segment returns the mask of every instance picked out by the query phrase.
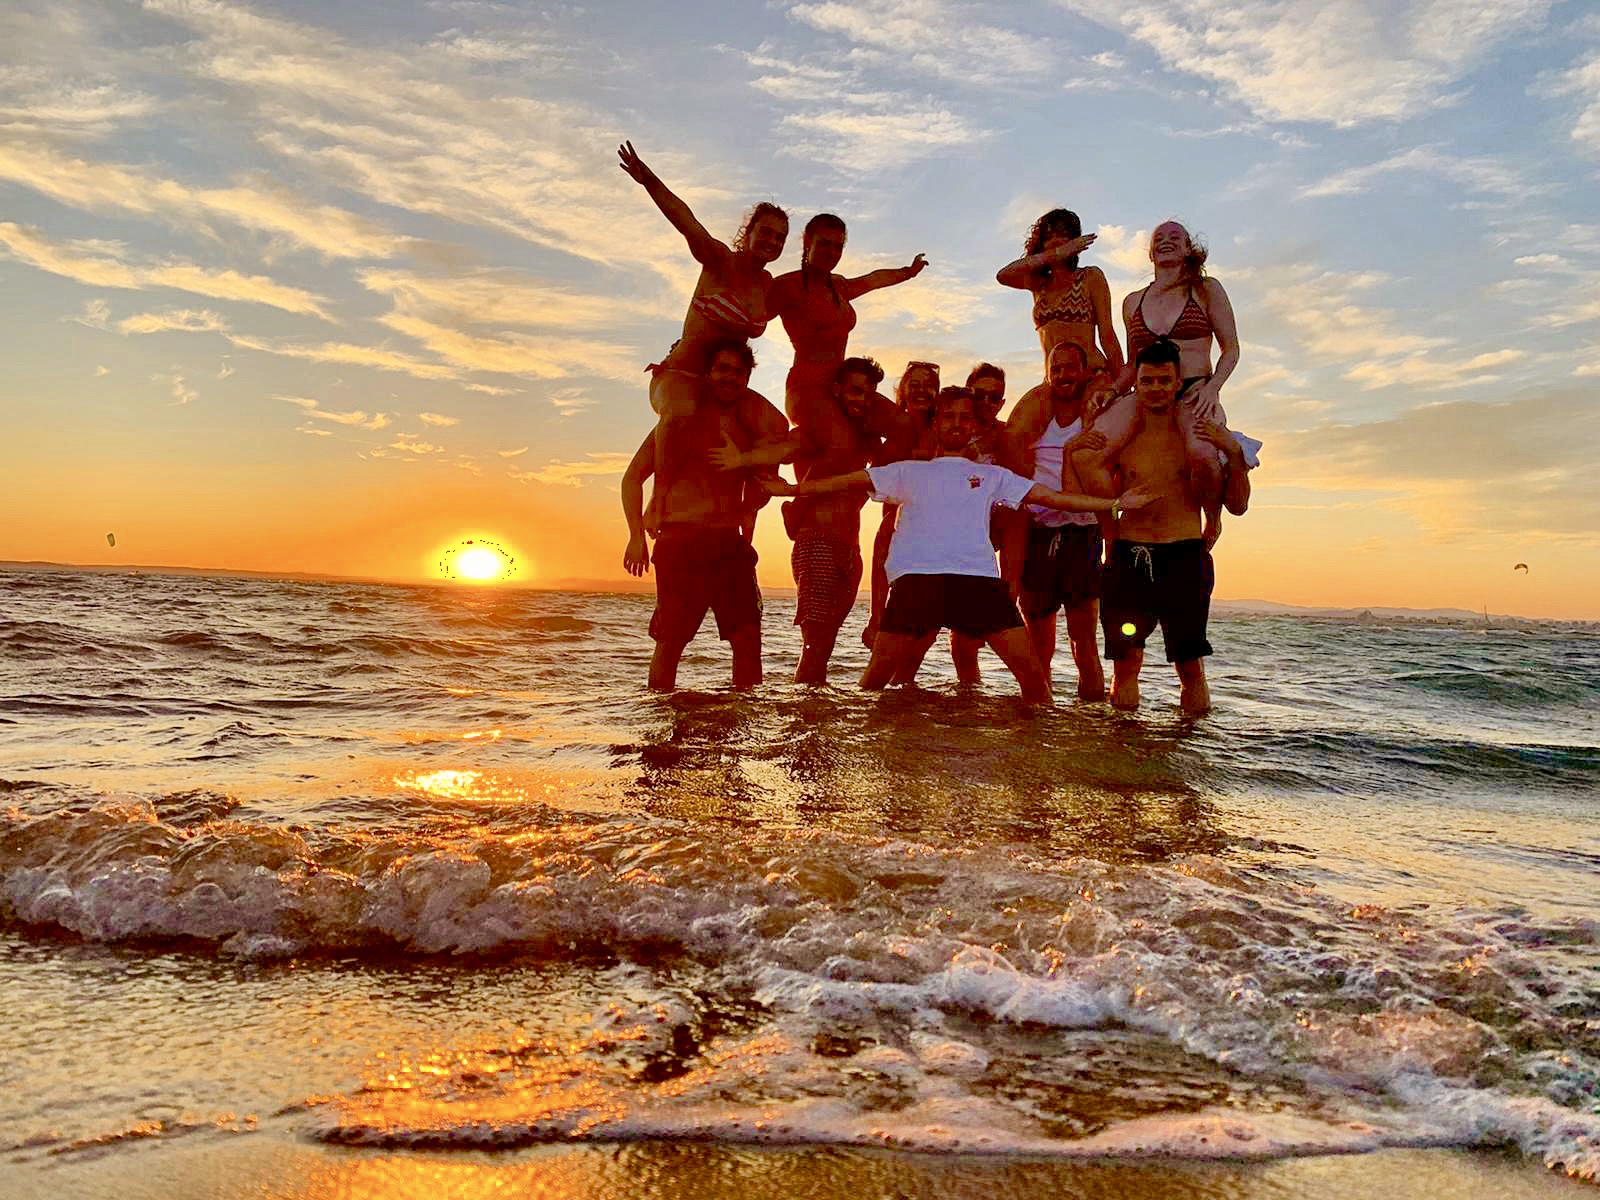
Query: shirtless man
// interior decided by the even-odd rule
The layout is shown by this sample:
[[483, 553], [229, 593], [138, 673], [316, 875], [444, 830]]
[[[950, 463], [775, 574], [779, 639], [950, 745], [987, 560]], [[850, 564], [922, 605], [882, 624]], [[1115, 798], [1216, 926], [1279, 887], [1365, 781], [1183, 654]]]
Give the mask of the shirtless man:
[[[1020, 577], [1020, 606], [1036, 653], [1048, 673], [1057, 644], [1057, 611], [1065, 610], [1068, 637], [1078, 674], [1077, 696], [1084, 701], [1103, 701], [1106, 687], [1096, 637], [1101, 578], [1102, 538], [1098, 520], [1092, 515], [1040, 507], [1026, 509], [1026, 527], [1008, 543], [1006, 557], [1021, 565], [1006, 565]], [[1111, 387], [1104, 373], [1091, 373], [1082, 346], [1064, 340], [1053, 347], [1049, 358], [1047, 426], [1019, 452], [1027, 472], [1039, 485], [1058, 490], [1080, 490], [1070, 457], [1076, 452], [1105, 448], [1105, 436], [1085, 428], [1085, 402], [1093, 382]]]
[[905, 663], [941, 628], [953, 628], [990, 646], [1013, 673], [1027, 702], [1049, 703], [1050, 683], [1034, 654], [1017, 609], [1001, 579], [989, 535], [991, 508], [996, 504], [1015, 507], [1025, 501], [1057, 508], [1119, 513], [1147, 502], [1149, 496], [1134, 492], [1113, 501], [1044, 488], [1000, 466], [970, 461], [971, 447], [977, 430], [972, 395], [966, 388], [947, 388], [939, 393], [934, 410], [935, 457], [926, 461], [906, 460], [838, 476], [793, 485], [778, 481], [762, 481], [774, 494], [810, 496], [870, 489], [875, 500], [901, 505], [886, 566], [892, 584], [869, 664], [860, 682], [863, 688], [880, 689], [902, 676]]
[[[1137, 709], [1145, 640], [1159, 623], [1167, 660], [1173, 663], [1181, 686], [1180, 705], [1185, 713], [1199, 715], [1211, 707], [1202, 659], [1213, 652], [1206, 635], [1214, 572], [1210, 551], [1203, 538], [1201, 502], [1192, 483], [1186, 437], [1179, 424], [1177, 398], [1182, 383], [1180, 347], [1163, 338], [1140, 350], [1135, 366], [1136, 417], [1099, 455], [1076, 455], [1084, 486], [1113, 494], [1129, 486], [1154, 495], [1151, 505], [1120, 520], [1104, 576], [1101, 612], [1106, 657], [1113, 662], [1112, 705], [1125, 710]], [[1249, 501], [1248, 470], [1236, 438], [1210, 421], [1203, 426], [1204, 438], [1228, 457], [1222, 498], [1230, 512], [1242, 515]]]
[[693, 411], [676, 419], [663, 456], [659, 428], [644, 439], [625, 473], [621, 491], [630, 536], [623, 563], [629, 573], [640, 577], [650, 566], [643, 501], [644, 480], [656, 474], [655, 516], [659, 523], [655, 551], [658, 602], [649, 627], [656, 645], [649, 669], [648, 685], [655, 690], [673, 690], [682, 653], [697, 632], [708, 610], [714, 611], [720, 637], [732, 646], [734, 688], [753, 687], [762, 680], [760, 629], [762, 602], [755, 575], [756, 555], [746, 531], [756, 506], [747, 495], [746, 474], [718, 471], [706, 457], [726, 441], [752, 445], [741, 411], [761, 414], [761, 441], [781, 440], [788, 429], [784, 416], [747, 386], [755, 363], [748, 345], [736, 339], [714, 344], [708, 351], [709, 366]]
[[[912, 426], [908, 415], [876, 391], [884, 376], [882, 367], [869, 357], [847, 357], [836, 371], [830, 394], [813, 401], [808, 393], [790, 393], [796, 425], [786, 440], [743, 453], [729, 446], [713, 455], [715, 466], [735, 470], [793, 461], [799, 481], [848, 473], [905, 452]], [[801, 629], [803, 648], [794, 681], [804, 684], [826, 683], [828, 663], [842, 625], [855, 603], [864, 570], [859, 545], [861, 511], [867, 497], [863, 493], [844, 492], [792, 500], [782, 506], [786, 529], [794, 543], [791, 563], [798, 594], [795, 623]]]

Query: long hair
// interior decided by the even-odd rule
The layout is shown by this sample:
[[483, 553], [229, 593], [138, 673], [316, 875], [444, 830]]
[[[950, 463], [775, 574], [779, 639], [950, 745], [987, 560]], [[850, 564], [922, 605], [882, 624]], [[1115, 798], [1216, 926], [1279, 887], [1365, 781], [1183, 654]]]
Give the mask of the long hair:
[[[1200, 283], [1206, 276], [1205, 266], [1208, 256], [1208, 248], [1200, 238], [1189, 230], [1187, 226], [1175, 218], [1170, 218], [1160, 224], [1174, 224], [1183, 229], [1190, 248], [1183, 261], [1182, 278], [1191, 286]], [[1151, 234], [1149, 251], [1153, 257], [1154, 241], [1154, 228]]]
[[[839, 217], [830, 213], [819, 213], [808, 221], [803, 231], [802, 254], [800, 270], [802, 289], [808, 289], [811, 285], [814, 273], [808, 262], [810, 246], [816, 234], [825, 230], [837, 232], [842, 238], [847, 236], [847, 229], [844, 221]], [[836, 304], [841, 302], [830, 272], [823, 272], [823, 279]]]
[[[1025, 254], [1030, 256], [1040, 253], [1048, 239], [1055, 236], [1074, 238], [1082, 235], [1082, 221], [1075, 212], [1059, 207], [1047, 212], [1037, 219], [1030, 228], [1025, 244]], [[1074, 255], [1063, 264], [1066, 270], [1076, 271], [1078, 267], [1078, 256]], [[1047, 281], [1053, 272], [1053, 268], [1045, 268], [1042, 274]]]
[[[895, 398], [896, 406], [904, 411], [908, 409], [907, 387], [908, 381], [913, 372], [919, 370], [931, 372], [937, 389], [940, 377], [938, 365], [933, 363], [920, 361], [910, 361], [897, 382]], [[931, 405], [928, 413], [931, 419]]]
[[733, 241], [732, 250], [742, 253], [748, 249], [749, 239], [753, 226], [761, 217], [770, 215], [780, 218], [787, 228], [789, 217], [785, 210], [774, 203], [766, 201], [760, 201], [747, 212]]

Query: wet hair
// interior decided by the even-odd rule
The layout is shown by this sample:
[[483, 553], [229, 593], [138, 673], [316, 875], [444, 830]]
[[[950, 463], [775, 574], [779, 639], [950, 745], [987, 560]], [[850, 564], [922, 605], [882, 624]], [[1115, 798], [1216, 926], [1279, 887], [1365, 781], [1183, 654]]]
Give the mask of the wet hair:
[[936, 418], [940, 411], [958, 401], [965, 400], [972, 404], [976, 410], [976, 399], [972, 391], [968, 388], [960, 386], [949, 386], [941, 389], [935, 398], [931, 411]]
[[[1031, 256], [1041, 252], [1047, 239], [1054, 236], [1079, 237], [1082, 233], [1082, 221], [1075, 212], [1058, 207], [1047, 212], [1037, 219], [1030, 228], [1025, 244], [1025, 253]], [[1067, 270], [1076, 270], [1078, 266], [1078, 256], [1074, 255], [1061, 265]], [[1046, 267], [1040, 274], [1047, 280], [1052, 273], [1054, 268]]]
[[732, 353], [737, 356], [742, 366], [748, 371], [754, 371], [756, 361], [752, 350], [746, 341], [734, 338], [727, 338], [714, 341], [706, 345], [704, 361], [707, 371], [715, 362], [718, 356], [724, 353]]
[[[812, 269], [807, 262], [809, 247], [816, 233], [826, 231], [837, 232], [842, 238], [847, 236], [847, 228], [844, 221], [836, 215], [829, 213], [818, 213], [807, 222], [803, 232], [802, 254], [800, 270], [802, 289], [811, 285]], [[823, 272], [824, 281], [836, 304], [841, 302], [834, 284], [831, 272]]]
[[737, 252], [743, 252], [748, 249], [751, 232], [756, 222], [764, 216], [774, 216], [782, 220], [787, 228], [790, 221], [785, 210], [772, 202], [762, 201], [754, 205], [745, 216], [733, 241], [732, 248]]
[[1155, 365], [1171, 365], [1181, 376], [1181, 354], [1177, 343], [1171, 339], [1163, 337], [1157, 339], [1142, 349], [1136, 357], [1135, 366]]
[[[1182, 276], [1191, 286], [1200, 282], [1205, 276], [1205, 266], [1208, 255], [1208, 247], [1183, 222], [1175, 218], [1168, 218], [1154, 228], [1159, 229], [1161, 225], [1174, 224], [1183, 229], [1190, 248], [1183, 261]], [[1155, 232], [1153, 228], [1148, 249], [1153, 256]]]
[[884, 377], [884, 370], [872, 357], [858, 356], [845, 359], [838, 370], [835, 377], [837, 383], [842, 386], [850, 374], [861, 374], [867, 378], [869, 388], [874, 389], [881, 383]]
[[985, 378], [993, 378], [999, 381], [1003, 390], [1005, 383], [1005, 373], [1003, 369], [991, 363], [981, 362], [970, 371], [966, 381], [966, 387], [972, 388], [978, 380]]

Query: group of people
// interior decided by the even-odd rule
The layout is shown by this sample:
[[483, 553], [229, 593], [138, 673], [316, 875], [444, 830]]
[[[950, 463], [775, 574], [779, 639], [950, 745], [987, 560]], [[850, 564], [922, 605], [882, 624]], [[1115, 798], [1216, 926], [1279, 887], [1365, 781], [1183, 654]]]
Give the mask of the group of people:
[[[761, 603], [752, 538], [758, 511], [778, 495], [792, 552], [802, 650], [796, 681], [820, 684], [865, 575], [871, 579], [864, 688], [911, 682], [939, 632], [948, 628], [958, 678], [977, 681], [979, 648], [988, 645], [1015, 676], [1026, 700], [1048, 703], [1058, 615], [1064, 612], [1082, 700], [1107, 698], [1097, 634], [1113, 667], [1111, 703], [1136, 708], [1146, 639], [1158, 625], [1180, 682], [1182, 708], [1198, 714], [1211, 704], [1204, 672], [1212, 561], [1223, 512], [1245, 513], [1257, 444], [1227, 428], [1218, 394], [1239, 360], [1235, 324], [1227, 293], [1204, 269], [1206, 252], [1177, 221], [1158, 226], [1149, 243], [1155, 278], [1121, 304], [1128, 356], [1115, 334], [1106, 277], [1078, 259], [1095, 242], [1070, 210], [1053, 209], [1032, 226], [1022, 256], [997, 272], [998, 283], [1032, 292], [1046, 378], [1022, 396], [1004, 422], [1006, 373], [988, 362], [972, 367], [963, 385], [942, 386], [938, 364], [913, 361], [902, 372], [892, 400], [882, 393], [883, 367], [847, 351], [858, 297], [915, 278], [927, 259], [854, 277], [839, 274], [847, 227], [836, 215], [820, 213], [805, 225], [800, 268], [774, 278], [768, 268], [783, 252], [790, 225], [782, 208], [758, 203], [730, 245], [718, 240], [625, 142], [619, 162], [683, 236], [701, 270], [679, 340], [648, 372], [656, 425], [634, 454], [620, 489], [629, 531], [624, 568], [640, 576], [653, 564], [657, 581], [649, 686], [671, 690], [682, 654], [710, 611], [732, 651], [735, 687], [761, 682]], [[755, 361], [749, 344], [776, 316], [795, 348], [781, 411], [748, 387]], [[869, 496], [884, 505], [869, 576], [859, 550], [861, 513]], [[777, 474], [781, 464], [792, 464], [796, 484]]]

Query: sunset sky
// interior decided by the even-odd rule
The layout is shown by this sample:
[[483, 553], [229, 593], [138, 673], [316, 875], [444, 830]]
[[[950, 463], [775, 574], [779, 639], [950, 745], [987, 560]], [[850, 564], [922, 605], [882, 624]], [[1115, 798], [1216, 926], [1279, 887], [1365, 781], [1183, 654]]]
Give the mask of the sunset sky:
[[[753, 200], [778, 200], [796, 223], [780, 271], [798, 265], [800, 223], [821, 209], [847, 220], [846, 273], [930, 257], [917, 281], [861, 300], [852, 348], [883, 360], [892, 383], [908, 358], [934, 358], [956, 382], [984, 357], [1007, 367], [1013, 398], [1040, 376], [1028, 296], [993, 283], [1040, 211], [1061, 204], [1080, 212], [1117, 298], [1144, 282], [1146, 231], [1173, 215], [1204, 236], [1238, 313], [1243, 361], [1222, 395], [1234, 424], [1266, 442], [1252, 513], [1225, 526], [1217, 595], [1322, 605], [1450, 607], [1600, 619], [1600, 14], [1580, 0], [1072, 0], [1027, 4], [884, 0], [843, 3], [533, 5], [455, 0], [235, 4], [198, 0], [7, 0], [0, 17], [0, 290], [6, 370], [0, 380], [0, 559], [158, 564], [426, 579], [449, 546], [484, 537], [515, 553], [524, 580], [623, 579], [619, 473], [652, 421], [642, 369], [674, 340], [695, 272], [682, 242], [615, 162], [623, 137], [725, 238]], [[780, 404], [790, 348], [777, 325], [758, 342], [756, 387]], [[757, 533], [764, 582], [789, 584], [788, 545], [774, 506]]]

